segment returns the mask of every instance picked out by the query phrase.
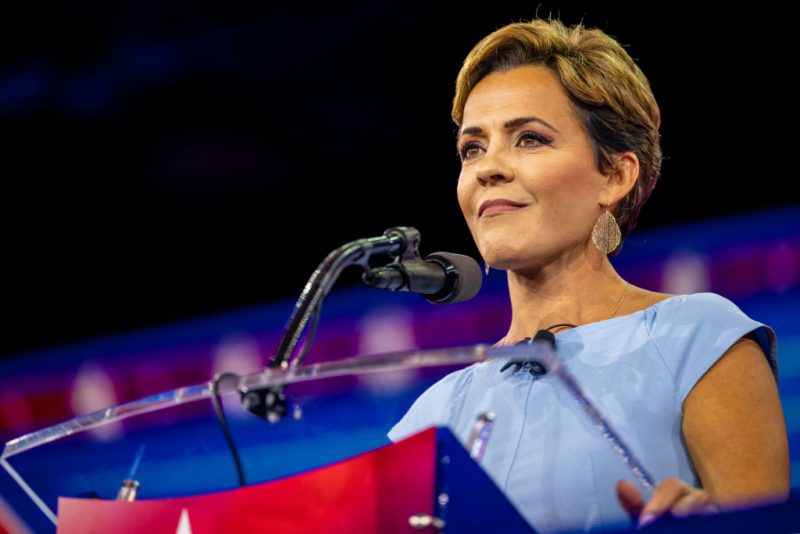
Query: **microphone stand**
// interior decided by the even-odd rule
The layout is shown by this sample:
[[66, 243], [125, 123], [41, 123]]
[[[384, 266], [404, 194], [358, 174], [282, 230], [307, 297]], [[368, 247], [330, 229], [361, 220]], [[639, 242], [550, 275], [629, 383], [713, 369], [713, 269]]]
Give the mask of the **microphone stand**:
[[[302, 352], [292, 359], [292, 355], [309, 319], [313, 313], [312, 333], [318, 318], [322, 302], [344, 269], [352, 265], [360, 265], [368, 275], [370, 271], [369, 260], [375, 254], [385, 254], [391, 256], [416, 257], [420, 240], [420, 231], [410, 227], [394, 227], [387, 230], [379, 237], [361, 239], [350, 242], [332, 251], [317, 268], [309, 279], [297, 301], [287, 324], [275, 355], [269, 364], [268, 369], [279, 368], [285, 370], [300, 364], [312, 340], [310, 336]], [[241, 391], [242, 404], [250, 412], [273, 421], [281, 419], [286, 414], [286, 403], [280, 388]]]

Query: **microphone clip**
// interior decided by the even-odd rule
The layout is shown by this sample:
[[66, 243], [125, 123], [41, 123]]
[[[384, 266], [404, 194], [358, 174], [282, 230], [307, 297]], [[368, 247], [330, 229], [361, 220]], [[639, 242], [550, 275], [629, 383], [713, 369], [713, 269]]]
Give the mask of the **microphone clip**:
[[[547, 370], [542, 363], [534, 360], [528, 360], [524, 361], [508, 361], [500, 370], [501, 373], [506, 371], [509, 367], [514, 367], [512, 374], [517, 372], [523, 370], [531, 374], [534, 380], [547, 374]], [[556, 342], [554, 334], [548, 330], [538, 330], [533, 338], [527, 337], [515, 345], [530, 345], [535, 342], [544, 341], [548, 342], [555, 351], [556, 346]]]

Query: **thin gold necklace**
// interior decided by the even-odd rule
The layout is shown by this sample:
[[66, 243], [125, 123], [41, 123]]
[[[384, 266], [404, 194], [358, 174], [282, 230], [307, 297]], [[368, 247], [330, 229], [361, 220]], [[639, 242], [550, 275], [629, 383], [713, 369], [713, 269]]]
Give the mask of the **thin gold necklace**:
[[630, 286], [630, 282], [626, 282], [626, 285], [622, 296], [611, 314], [608, 318], [609, 319], [613, 318], [616, 314], [623, 302], [628, 292]]
[[[628, 293], [630, 285], [630, 282], [626, 282], [625, 288], [622, 296], [615, 307], [611, 314], [609, 315], [608, 320], [614, 317], [618, 311], [626, 297]], [[506, 335], [495, 346], [504, 346], [508, 343]]]

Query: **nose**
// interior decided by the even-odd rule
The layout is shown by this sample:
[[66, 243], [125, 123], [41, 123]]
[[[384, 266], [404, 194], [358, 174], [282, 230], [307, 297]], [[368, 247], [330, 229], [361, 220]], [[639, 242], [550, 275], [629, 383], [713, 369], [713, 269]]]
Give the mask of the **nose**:
[[514, 174], [512, 169], [506, 163], [502, 155], [496, 152], [487, 152], [482, 159], [476, 173], [477, 180], [483, 185], [494, 185], [500, 182], [511, 182], [514, 178]]

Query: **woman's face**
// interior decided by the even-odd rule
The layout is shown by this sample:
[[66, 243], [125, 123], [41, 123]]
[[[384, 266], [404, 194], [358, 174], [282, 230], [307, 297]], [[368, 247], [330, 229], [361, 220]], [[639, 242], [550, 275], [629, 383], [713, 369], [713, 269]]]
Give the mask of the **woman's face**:
[[520, 270], [543, 264], [571, 251], [585, 247], [590, 239], [591, 230], [608, 199], [604, 188], [608, 178], [598, 170], [593, 145], [579, 121], [576, 111], [555, 76], [544, 67], [528, 66], [491, 74], [476, 85], [467, 99], [457, 145], [462, 164], [457, 190], [460, 207], [482, 256], [491, 266], [502, 269]]

